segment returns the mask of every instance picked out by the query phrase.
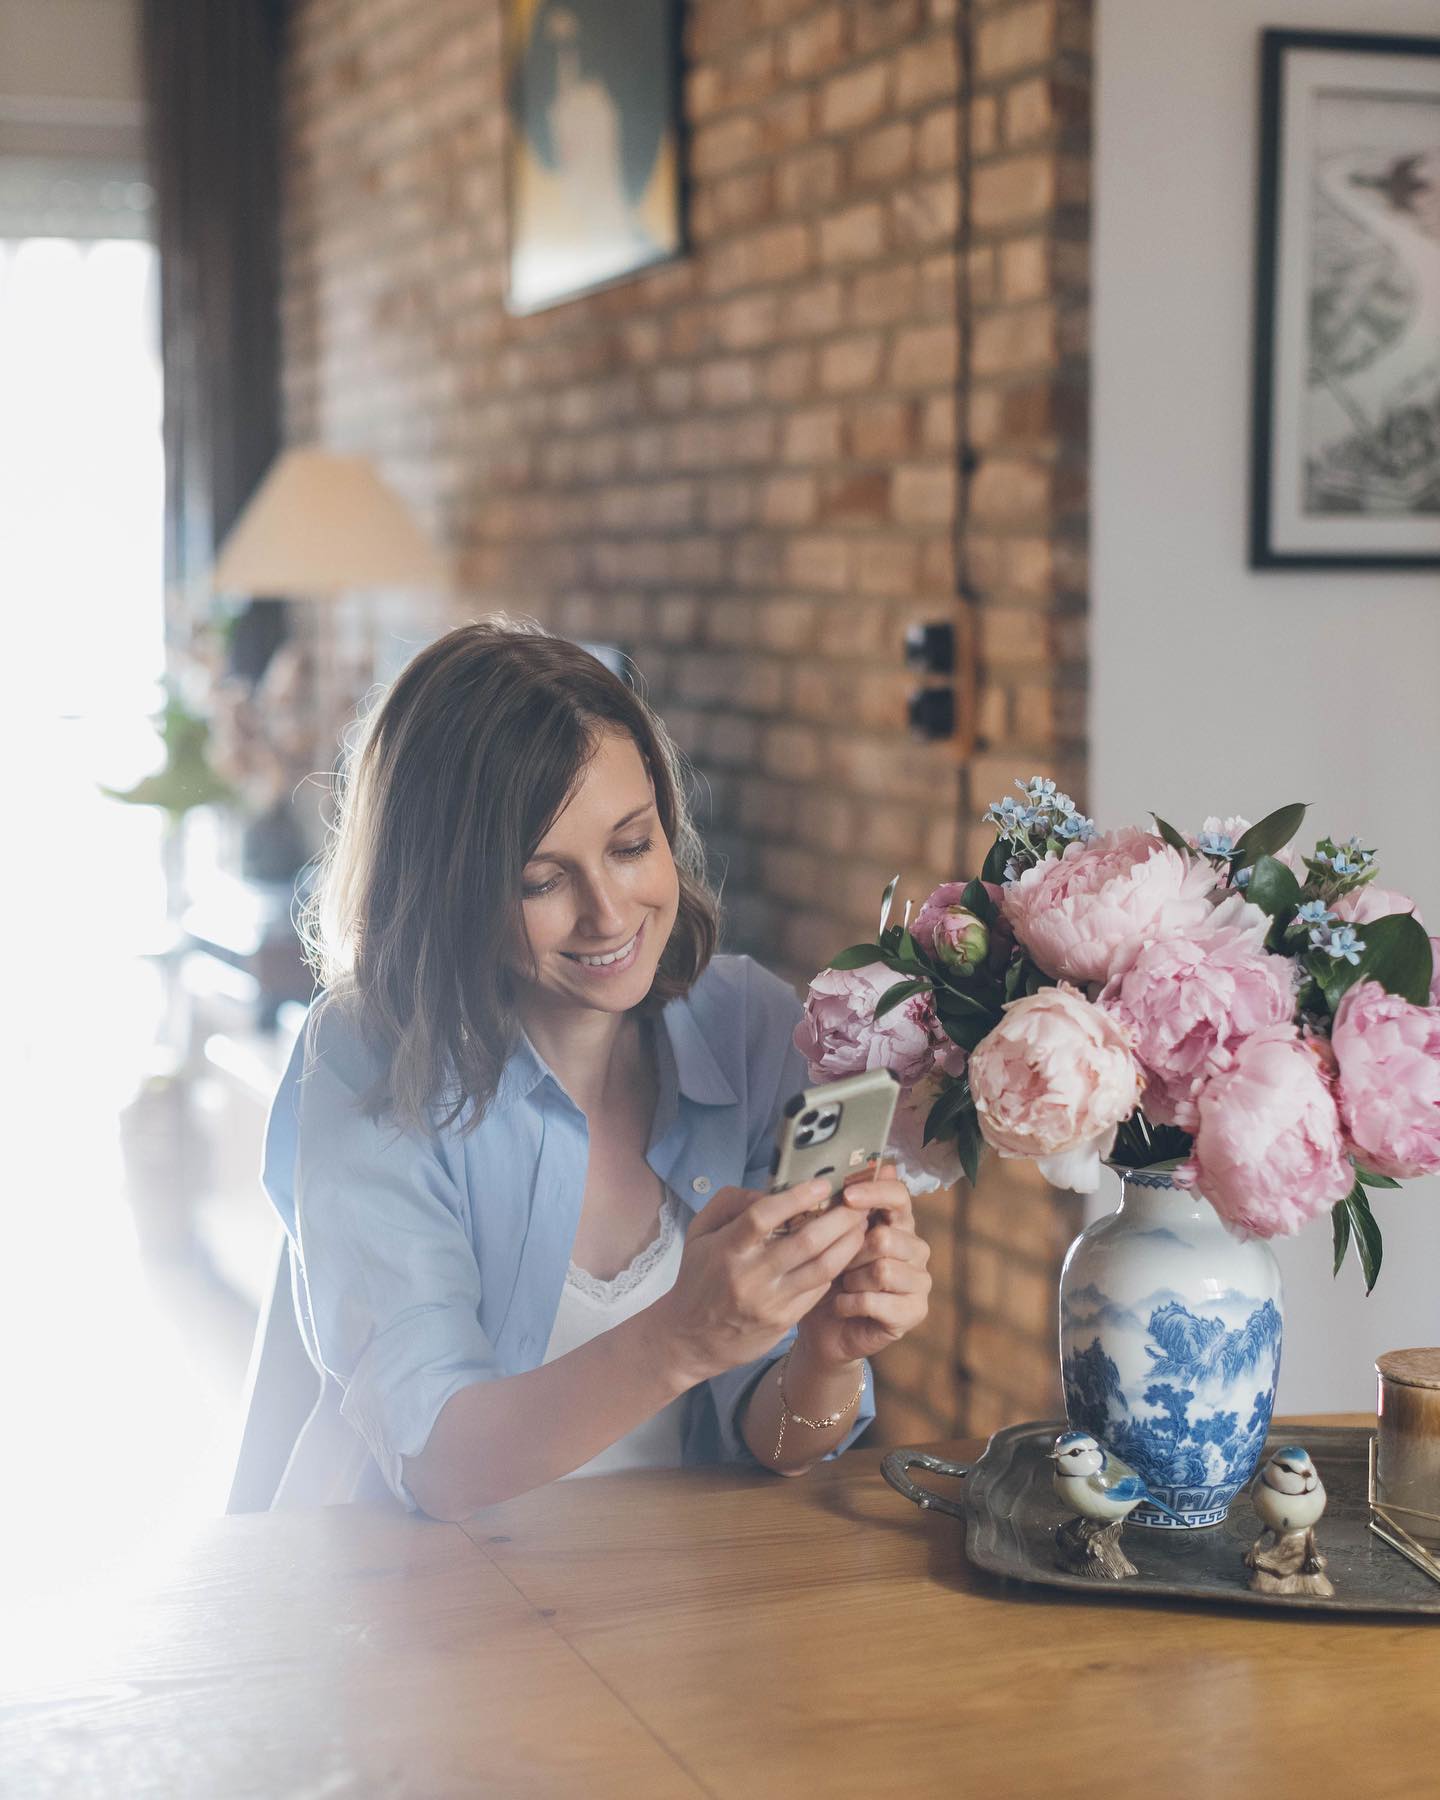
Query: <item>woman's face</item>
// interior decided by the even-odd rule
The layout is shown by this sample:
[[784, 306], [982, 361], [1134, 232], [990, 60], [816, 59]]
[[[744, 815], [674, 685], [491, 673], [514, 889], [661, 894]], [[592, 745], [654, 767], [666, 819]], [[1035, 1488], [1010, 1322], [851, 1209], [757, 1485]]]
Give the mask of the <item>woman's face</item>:
[[619, 1013], [636, 1006], [648, 992], [678, 912], [679, 884], [673, 858], [655, 807], [653, 786], [639, 750], [627, 733], [606, 731], [574, 794], [526, 864], [522, 874], [523, 914], [534, 971], [523, 984], [550, 1002]]

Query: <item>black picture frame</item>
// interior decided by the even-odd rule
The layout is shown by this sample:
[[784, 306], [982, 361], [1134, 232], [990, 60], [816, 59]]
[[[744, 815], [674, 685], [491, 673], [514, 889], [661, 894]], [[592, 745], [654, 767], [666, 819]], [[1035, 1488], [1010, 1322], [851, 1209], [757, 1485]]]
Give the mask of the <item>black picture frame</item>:
[[631, 279], [687, 255], [686, 147], [682, 103], [682, 0], [504, 0], [505, 48], [507, 254], [506, 309], [517, 316], [535, 313]]
[[[1344, 443], [1325, 446], [1325, 457], [1313, 458], [1294, 422], [1315, 382], [1313, 347], [1322, 330], [1324, 289], [1309, 286], [1317, 257], [1300, 267], [1295, 248], [1305, 239], [1296, 185], [1306, 182], [1305, 166], [1296, 161], [1307, 151], [1318, 159], [1319, 135], [1302, 143], [1298, 134], [1318, 115], [1309, 104], [1310, 85], [1330, 104], [1352, 100], [1372, 108], [1435, 94], [1435, 117], [1440, 120], [1440, 37], [1267, 29], [1261, 34], [1258, 196], [1256, 230], [1249, 565], [1258, 569], [1418, 570], [1440, 568], [1440, 504], [1431, 501], [1431, 477], [1440, 484], [1440, 446], [1433, 457], [1421, 439], [1415, 482], [1422, 504], [1416, 512], [1368, 510], [1378, 478], [1354, 469], [1354, 455]], [[1352, 173], [1348, 180], [1389, 197], [1392, 177], [1398, 194], [1417, 179], [1414, 157], [1398, 155], [1386, 176]], [[1381, 72], [1394, 84], [1397, 59], [1415, 59], [1415, 92], [1400, 83], [1382, 91], [1373, 86]], [[1316, 176], [1301, 191], [1318, 195], [1304, 224], [1333, 203]], [[1419, 405], [1385, 415], [1386, 426], [1426, 419], [1425, 408]], [[1319, 80], [1343, 74], [1348, 62], [1355, 89], [1318, 86]], [[1440, 445], [1440, 383], [1436, 382], [1432, 429]], [[1333, 368], [1322, 384], [1334, 395]], [[1359, 489], [1356, 505], [1344, 504]]]

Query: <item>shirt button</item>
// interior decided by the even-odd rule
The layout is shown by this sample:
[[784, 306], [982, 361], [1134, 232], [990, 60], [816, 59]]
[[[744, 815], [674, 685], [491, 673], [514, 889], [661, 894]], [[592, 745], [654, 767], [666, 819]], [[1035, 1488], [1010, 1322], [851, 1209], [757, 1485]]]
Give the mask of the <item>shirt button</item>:
[[694, 1178], [691, 1185], [694, 1192], [701, 1195], [708, 1194], [711, 1190], [711, 1180], [706, 1176], [702, 1175]]

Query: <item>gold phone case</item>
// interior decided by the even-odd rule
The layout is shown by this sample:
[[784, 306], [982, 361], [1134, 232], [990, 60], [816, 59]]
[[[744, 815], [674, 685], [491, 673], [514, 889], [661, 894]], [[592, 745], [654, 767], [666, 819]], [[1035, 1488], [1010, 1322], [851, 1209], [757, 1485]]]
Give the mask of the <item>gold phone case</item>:
[[880, 1069], [807, 1088], [788, 1101], [777, 1131], [777, 1146], [772, 1162], [772, 1192], [820, 1177], [829, 1178], [831, 1204], [839, 1195], [847, 1179], [879, 1164], [883, 1158], [900, 1088], [887, 1070]]

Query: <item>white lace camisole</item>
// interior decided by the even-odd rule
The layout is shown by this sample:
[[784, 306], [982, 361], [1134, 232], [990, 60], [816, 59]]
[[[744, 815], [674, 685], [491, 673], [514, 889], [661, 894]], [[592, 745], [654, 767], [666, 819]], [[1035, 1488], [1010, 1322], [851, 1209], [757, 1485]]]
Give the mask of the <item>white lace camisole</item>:
[[[649, 1306], [673, 1286], [680, 1264], [685, 1228], [681, 1204], [667, 1191], [661, 1205], [657, 1237], [624, 1269], [607, 1281], [580, 1268], [570, 1261], [559, 1306], [543, 1362], [551, 1362]], [[635, 1468], [679, 1466], [689, 1397], [684, 1394], [572, 1472], [575, 1477]]]

